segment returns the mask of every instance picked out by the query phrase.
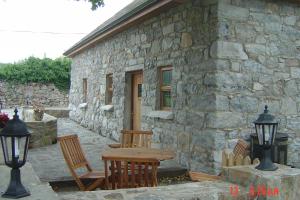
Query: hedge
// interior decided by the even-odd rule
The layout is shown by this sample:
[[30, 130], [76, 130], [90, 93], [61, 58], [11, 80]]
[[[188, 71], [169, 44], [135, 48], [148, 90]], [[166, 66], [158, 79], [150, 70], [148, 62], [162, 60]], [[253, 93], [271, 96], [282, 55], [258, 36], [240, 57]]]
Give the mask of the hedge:
[[53, 83], [59, 90], [68, 90], [70, 86], [70, 74], [71, 60], [65, 57], [59, 58], [53, 60], [48, 58], [41, 59], [33, 57], [29, 57], [29, 58], [19, 62], [11, 64], [0, 64], [0, 80], [2, 80], [18, 84], [35, 83], [44, 83], [42, 84]]

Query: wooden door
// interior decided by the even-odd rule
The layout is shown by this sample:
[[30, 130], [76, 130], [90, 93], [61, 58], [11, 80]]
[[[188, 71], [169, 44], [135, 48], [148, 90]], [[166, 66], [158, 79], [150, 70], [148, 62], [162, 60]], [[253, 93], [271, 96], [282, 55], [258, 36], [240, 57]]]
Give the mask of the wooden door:
[[140, 130], [141, 128], [141, 108], [142, 90], [142, 85], [143, 79], [142, 72], [137, 72], [132, 74], [132, 114], [132, 129], [135, 130]]

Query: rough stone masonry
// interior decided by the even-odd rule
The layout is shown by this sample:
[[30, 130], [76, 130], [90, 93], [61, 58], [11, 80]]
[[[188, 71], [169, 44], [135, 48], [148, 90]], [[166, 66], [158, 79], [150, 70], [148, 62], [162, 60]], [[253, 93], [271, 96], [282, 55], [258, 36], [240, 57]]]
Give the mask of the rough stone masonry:
[[[264, 109], [264, 105], [268, 103], [270, 112], [278, 117], [280, 131], [289, 133], [288, 164], [299, 162], [300, 131], [300, 68], [299, 64], [300, 54], [300, 5], [282, 0], [275, 1], [259, 0], [189, 0], [184, 3], [161, 13], [88, 48], [72, 57], [70, 100], [70, 118], [103, 135], [118, 140], [121, 129], [128, 128], [128, 99], [128, 72], [143, 70], [142, 115], [142, 129], [154, 131], [153, 141], [163, 148], [170, 148], [176, 150], [178, 163], [190, 169], [215, 173], [219, 172], [222, 149], [234, 146], [238, 138], [248, 138], [250, 133], [254, 132], [252, 123]], [[168, 111], [158, 111], [159, 104], [158, 67], [169, 65], [173, 66], [171, 91], [172, 97], [172, 109]], [[112, 109], [105, 109], [106, 86], [106, 76], [113, 72], [113, 88]], [[83, 78], [87, 78], [87, 104], [83, 107]]]

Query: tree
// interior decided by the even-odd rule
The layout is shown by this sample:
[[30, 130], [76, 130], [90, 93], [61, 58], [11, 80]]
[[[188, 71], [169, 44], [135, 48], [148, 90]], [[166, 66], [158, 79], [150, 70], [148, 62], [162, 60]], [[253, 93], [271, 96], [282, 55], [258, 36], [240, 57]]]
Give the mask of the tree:
[[[92, 8], [90, 9], [95, 10], [100, 7], [104, 6], [104, 0], [84, 0], [90, 2], [92, 4]], [[79, 1], [81, 0], [77, 0], [75, 1]]]

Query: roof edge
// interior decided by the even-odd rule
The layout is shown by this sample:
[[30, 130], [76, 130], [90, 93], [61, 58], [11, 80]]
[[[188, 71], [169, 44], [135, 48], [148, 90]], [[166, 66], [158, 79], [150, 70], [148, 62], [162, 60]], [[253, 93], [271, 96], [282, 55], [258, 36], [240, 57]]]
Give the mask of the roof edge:
[[[130, 12], [126, 13], [119, 18], [115, 20], [99, 30], [92, 34], [90, 33], [91, 35], [84, 38], [76, 44], [62, 54], [69, 57], [75, 56], [73, 55], [77, 54], [80, 51], [84, 49], [85, 49], [101, 39], [101, 36], [118, 26], [123, 24], [124, 23], [128, 20], [136, 16], [141, 13], [141, 12], [151, 8], [158, 4], [162, 6], [163, 6], [172, 2], [179, 4], [183, 3], [186, 0], [149, 0], [136, 7], [132, 10]], [[113, 31], [115, 32], [120, 29], [121, 29], [121, 27], [114, 30]], [[160, 8], [160, 6], [156, 6], [158, 7], [151, 11], [153, 11], [159, 8]], [[131, 23], [134, 21], [138, 21], [138, 19], [134, 19]], [[110, 35], [114, 33], [110, 33], [109, 35]]]

